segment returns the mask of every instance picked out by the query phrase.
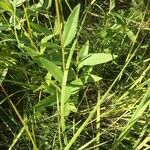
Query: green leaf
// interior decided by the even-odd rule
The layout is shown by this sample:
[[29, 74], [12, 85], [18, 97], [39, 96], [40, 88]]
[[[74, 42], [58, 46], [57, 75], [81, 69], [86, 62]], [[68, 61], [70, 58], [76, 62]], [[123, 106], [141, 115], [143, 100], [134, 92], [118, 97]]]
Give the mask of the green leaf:
[[119, 142], [120, 144], [120, 140], [121, 142], [125, 136], [129, 133], [131, 129], [137, 121], [142, 115], [146, 109], [150, 104], [150, 98], [149, 100], [150, 91], [150, 87], [148, 87], [147, 91], [144, 95], [140, 103], [133, 114], [132, 115], [130, 119], [129, 119], [127, 124], [122, 132], [118, 138], [115, 142], [114, 144], [114, 148], [116, 147]]
[[25, 1], [30, 1], [28, 0], [13, 0], [13, 6], [18, 7], [22, 5]]
[[109, 12], [111, 12], [115, 7], [115, 0], [110, 0], [109, 8]]
[[45, 77], [45, 81], [49, 87], [50, 83], [51, 85], [51, 78], [52, 76], [50, 72], [48, 72]]
[[46, 59], [41, 57], [40, 60], [40, 61], [42, 64], [47, 70], [57, 81], [62, 82], [63, 73], [59, 67], [52, 62]]
[[84, 66], [92, 66], [105, 63], [108, 62], [117, 57], [118, 56], [110, 54], [102, 53], [95, 53], [87, 55], [84, 59], [82, 59], [78, 66], [79, 69]]
[[13, 14], [13, 8], [9, 2], [1, 1], [0, 2], [0, 7], [6, 11], [8, 11]]
[[45, 8], [48, 10], [51, 6], [52, 4], [52, 0], [45, 0], [43, 6]]
[[77, 108], [75, 107], [74, 103], [69, 102], [65, 104], [64, 115], [67, 117], [68, 116], [70, 112], [77, 112]]
[[66, 23], [65, 24], [63, 33], [63, 37], [64, 47], [65, 47], [69, 44], [70, 44], [74, 37], [75, 37], [77, 26], [79, 15], [80, 8], [80, 4], [76, 6], [68, 18]]
[[0, 31], [6, 30], [10, 28], [10, 26], [8, 25], [0, 25]]
[[71, 82], [69, 86], [71, 89], [72, 94], [73, 93], [79, 90], [83, 85], [83, 83], [81, 79], [79, 79], [81, 78], [77, 79]]
[[54, 35], [58, 35], [59, 33], [58, 20], [56, 18], [55, 21], [53, 29], [53, 33]]
[[80, 51], [78, 57], [79, 55], [79, 59], [80, 59], [88, 55], [89, 49], [89, 41], [87, 41], [83, 46]]
[[136, 41], [136, 37], [133, 32], [132, 30], [128, 29], [126, 33], [132, 42], [135, 42]]
[[46, 35], [51, 35], [51, 33], [47, 28], [37, 24], [30, 22], [30, 24], [32, 27], [34, 29], [40, 33], [42, 33]]
[[102, 78], [93, 74], [90, 74], [90, 76], [94, 82], [97, 82], [101, 80]]
[[82, 77], [75, 80], [71, 82], [68, 86], [70, 89], [72, 94], [74, 94], [80, 90], [80, 88], [84, 86], [87, 82], [89, 76], [86, 76], [86, 75]]
[[49, 42], [45, 42], [47, 43], [40, 43], [40, 46], [48, 48], [52, 48], [59, 49], [62, 47], [57, 44]]
[[0, 69], [0, 86], [4, 80], [6, 75], [8, 71], [8, 67], [4, 69]]
[[[41, 43], [41, 45], [44, 44], [46, 44], [48, 40], [49, 40], [55, 35], [47, 35], [49, 36], [44, 36], [46, 37], [42, 38]], [[44, 52], [46, 48], [47, 47], [41, 46], [40, 49], [40, 54], [42, 55]]]
[[150, 4], [149, 0], [143, 0], [144, 3], [146, 7], [148, 7], [149, 10], [150, 8]]
[[65, 97], [65, 101], [67, 104], [67, 102], [70, 97], [72, 93], [71, 92], [71, 88], [68, 86], [63, 87], [65, 88], [65, 95], [64, 93]]
[[39, 102], [34, 106], [35, 110], [39, 112], [45, 109], [45, 107], [56, 105], [56, 95], [51, 95], [47, 97]]
[[32, 48], [25, 46], [22, 47], [26, 50], [28, 55], [32, 57], [39, 56], [41, 54]]

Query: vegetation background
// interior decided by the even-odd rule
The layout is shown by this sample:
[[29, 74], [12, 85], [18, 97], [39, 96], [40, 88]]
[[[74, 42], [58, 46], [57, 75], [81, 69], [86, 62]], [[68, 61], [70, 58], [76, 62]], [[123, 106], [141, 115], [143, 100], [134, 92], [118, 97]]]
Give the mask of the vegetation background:
[[118, 150], [146, 150], [150, 149], [150, 51], [149, 47], [150, 41], [150, 0], [44, 0], [0, 0], [0, 150], [31, 150], [29, 149], [40, 150], [91, 150]]

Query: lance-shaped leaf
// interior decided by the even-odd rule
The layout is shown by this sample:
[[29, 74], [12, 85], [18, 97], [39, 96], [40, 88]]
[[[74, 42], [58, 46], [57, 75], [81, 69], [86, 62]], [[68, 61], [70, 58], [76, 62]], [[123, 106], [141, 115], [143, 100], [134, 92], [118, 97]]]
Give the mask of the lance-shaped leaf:
[[78, 55], [79, 59], [81, 59], [86, 56], [88, 55], [89, 47], [89, 41], [87, 41], [80, 50], [79, 53], [79, 57]]
[[80, 70], [81, 67], [86, 66], [92, 66], [105, 63], [108, 62], [117, 57], [118, 56], [110, 54], [102, 53], [92, 53], [94, 54], [90, 54], [86, 56], [86, 57], [81, 60], [81, 63], [80, 61], [78, 67]]
[[64, 47], [65, 47], [69, 44], [70, 44], [74, 37], [75, 37], [77, 26], [79, 15], [80, 8], [80, 4], [76, 6], [68, 18], [66, 23], [65, 24], [63, 33], [63, 37]]
[[42, 62], [43, 68], [44, 66], [47, 70], [57, 81], [62, 82], [63, 73], [59, 67], [52, 62], [44, 58], [40, 58], [41, 64]]
[[47, 107], [49, 106], [53, 106], [57, 104], [56, 97], [56, 95], [51, 95], [49, 96], [44, 99], [43, 99], [34, 106], [35, 110], [38, 112], [42, 111], [43, 110]]

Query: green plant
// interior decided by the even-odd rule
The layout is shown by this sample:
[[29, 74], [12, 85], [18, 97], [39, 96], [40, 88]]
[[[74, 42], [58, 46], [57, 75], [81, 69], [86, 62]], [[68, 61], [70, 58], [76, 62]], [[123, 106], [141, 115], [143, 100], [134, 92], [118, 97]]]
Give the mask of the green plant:
[[[0, 120], [3, 126], [7, 126], [8, 134], [11, 135], [6, 149], [56, 149], [100, 149], [127, 149], [147, 147], [149, 138], [148, 132], [149, 126], [148, 122], [149, 116], [147, 111], [149, 108], [149, 67], [148, 36], [149, 26], [148, 9], [149, 5], [148, 1], [133, 1], [131, 5], [123, 6], [127, 3], [119, 2], [120, 6], [114, 0], [104, 3], [96, 0], [86, 1], [79, 4], [73, 1], [47, 0], [33, 1], [17, 0], [0, 0], [0, 7], [0, 88], [2, 97], [0, 103]], [[13, 124], [17, 127], [15, 131]], [[127, 11], [123, 9], [127, 7]]]

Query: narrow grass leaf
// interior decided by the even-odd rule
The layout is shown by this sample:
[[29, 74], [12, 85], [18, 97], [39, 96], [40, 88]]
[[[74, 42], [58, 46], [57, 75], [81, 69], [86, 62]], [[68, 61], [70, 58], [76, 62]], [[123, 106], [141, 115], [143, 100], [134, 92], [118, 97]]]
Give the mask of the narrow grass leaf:
[[77, 26], [79, 15], [80, 8], [80, 4], [76, 6], [68, 18], [66, 23], [65, 24], [63, 32], [63, 39], [64, 47], [65, 47], [69, 44], [70, 44], [74, 37], [75, 37]]
[[4, 1], [0, 1], [0, 7], [6, 11], [11, 12], [9, 13], [13, 14], [13, 8], [10, 3]]
[[[135, 150], [140, 150], [146, 145], [150, 145], [148, 144], [150, 141], [150, 135], [148, 136], [139, 144]], [[150, 146], [148, 146], [149, 147], [150, 149]]]
[[8, 25], [0, 25], [0, 31], [6, 30], [10, 28], [10, 26]]
[[110, 0], [109, 11], [110, 13], [115, 7], [115, 0]]
[[131, 128], [132, 128], [135, 123], [144, 112], [149, 105], [150, 103], [149, 97], [150, 91], [150, 87], [145, 94], [143, 98], [138, 106], [136, 110], [133, 114], [131, 118], [128, 122], [128, 123], [120, 135], [115, 143], [114, 142], [113, 148], [117, 148], [116, 147], [118, 144], [119, 143], [122, 141], [125, 136], [129, 133]]

